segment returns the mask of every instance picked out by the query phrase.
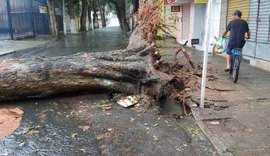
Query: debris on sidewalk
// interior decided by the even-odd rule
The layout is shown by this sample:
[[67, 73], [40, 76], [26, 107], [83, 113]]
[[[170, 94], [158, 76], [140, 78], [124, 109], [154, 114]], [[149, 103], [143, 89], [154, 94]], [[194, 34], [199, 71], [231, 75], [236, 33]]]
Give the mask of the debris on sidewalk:
[[24, 128], [23, 134], [30, 135], [38, 134], [40, 130], [42, 127], [39, 125], [35, 126], [32, 126], [25, 129]]
[[127, 108], [135, 105], [138, 104], [138, 100], [136, 96], [126, 96], [128, 97], [124, 97], [117, 101], [117, 104], [125, 108]]
[[9, 135], [15, 130], [19, 127], [20, 123], [22, 118], [23, 112], [20, 108], [9, 108], [5, 109], [0, 109], [0, 139], [2, 139], [7, 136]]

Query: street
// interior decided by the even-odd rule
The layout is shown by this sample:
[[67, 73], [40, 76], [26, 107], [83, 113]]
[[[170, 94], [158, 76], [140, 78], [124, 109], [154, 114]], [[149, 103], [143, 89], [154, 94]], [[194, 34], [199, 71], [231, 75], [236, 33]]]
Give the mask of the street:
[[[173, 115], [182, 113], [182, 108], [177, 103], [171, 102], [166, 102], [166, 108], [158, 114], [155, 108], [150, 108], [145, 112], [137, 108], [126, 109], [119, 106], [114, 103], [104, 104], [107, 100], [111, 99], [110, 93], [98, 91], [94, 92], [82, 91], [84, 92], [69, 93], [46, 98], [21, 100], [2, 103], [0, 108], [21, 108], [24, 113], [22, 119], [20, 126], [10, 135], [0, 141], [0, 155], [74, 155], [177, 155], [203, 155], [207, 156], [216, 154], [214, 147], [196, 124], [191, 114], [184, 118], [176, 120]], [[74, 54], [81, 52], [91, 52], [106, 51], [125, 48], [127, 44], [127, 38], [118, 27], [110, 27], [76, 35], [69, 35], [58, 40], [45, 47], [31, 51], [18, 52], [3, 56], [1, 60], [12, 58], [18, 58], [42, 56], [62, 56]]]

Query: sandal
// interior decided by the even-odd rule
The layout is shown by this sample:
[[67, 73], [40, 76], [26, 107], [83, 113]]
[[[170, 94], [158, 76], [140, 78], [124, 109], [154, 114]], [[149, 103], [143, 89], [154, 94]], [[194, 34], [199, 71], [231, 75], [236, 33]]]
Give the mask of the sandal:
[[223, 71], [228, 72], [230, 71], [230, 68], [224, 68], [226, 69]]

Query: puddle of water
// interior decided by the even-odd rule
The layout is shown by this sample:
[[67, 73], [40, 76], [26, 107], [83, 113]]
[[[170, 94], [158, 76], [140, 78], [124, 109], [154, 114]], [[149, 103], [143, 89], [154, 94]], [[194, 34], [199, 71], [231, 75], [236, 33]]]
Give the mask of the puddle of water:
[[180, 104], [174, 100], [169, 98], [165, 98], [161, 100], [161, 114], [164, 115], [180, 115], [182, 114], [184, 110], [181, 104]]

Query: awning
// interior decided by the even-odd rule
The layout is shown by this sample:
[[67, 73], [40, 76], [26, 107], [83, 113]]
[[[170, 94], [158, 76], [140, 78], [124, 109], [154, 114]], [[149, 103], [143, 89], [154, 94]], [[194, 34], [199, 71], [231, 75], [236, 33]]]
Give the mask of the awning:
[[208, 2], [208, 0], [195, 0], [194, 3], [204, 4]]
[[173, 4], [173, 5], [182, 4], [190, 2], [190, 0], [164, 0], [164, 4], [166, 5]]

